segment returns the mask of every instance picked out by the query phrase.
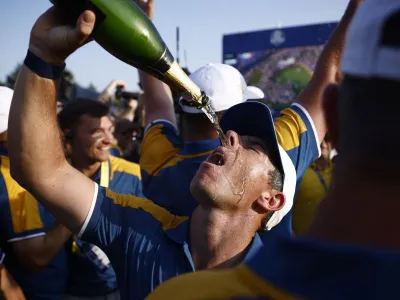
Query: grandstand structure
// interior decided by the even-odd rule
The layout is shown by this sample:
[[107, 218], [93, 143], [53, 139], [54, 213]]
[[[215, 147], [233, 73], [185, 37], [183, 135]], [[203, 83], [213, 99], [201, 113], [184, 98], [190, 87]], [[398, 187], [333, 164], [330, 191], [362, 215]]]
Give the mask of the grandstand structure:
[[308, 82], [311, 76], [318, 58], [324, 46], [338, 23], [335, 22], [331, 23], [327, 23], [281, 28], [250, 32], [223, 35], [223, 53], [222, 61], [237, 68], [244, 76], [248, 84], [259, 87], [265, 94], [265, 102], [273, 109], [279, 110], [291, 104], [296, 97]]

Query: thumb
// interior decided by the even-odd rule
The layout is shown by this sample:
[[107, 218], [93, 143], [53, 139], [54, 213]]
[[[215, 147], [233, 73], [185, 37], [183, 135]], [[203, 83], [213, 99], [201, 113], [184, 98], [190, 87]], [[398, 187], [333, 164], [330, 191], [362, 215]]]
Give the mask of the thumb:
[[76, 28], [72, 31], [69, 37], [70, 46], [72, 44], [79, 46], [85, 43], [88, 38], [92, 33], [95, 25], [96, 16], [95, 15], [92, 11], [86, 10], [81, 15], [78, 20], [76, 24]]

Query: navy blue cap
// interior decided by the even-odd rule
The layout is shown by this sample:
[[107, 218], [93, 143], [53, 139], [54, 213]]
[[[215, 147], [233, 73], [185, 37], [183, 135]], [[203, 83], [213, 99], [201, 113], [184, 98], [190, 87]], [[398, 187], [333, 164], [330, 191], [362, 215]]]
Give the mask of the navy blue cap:
[[227, 110], [221, 119], [220, 124], [221, 128], [225, 133], [230, 130], [232, 130], [242, 136], [253, 136], [268, 141], [268, 143], [272, 148], [274, 157], [273, 161], [278, 169], [284, 174], [285, 174], [280, 153], [274, 125], [274, 120], [268, 106], [260, 102], [254, 101], [247, 101], [233, 106]]

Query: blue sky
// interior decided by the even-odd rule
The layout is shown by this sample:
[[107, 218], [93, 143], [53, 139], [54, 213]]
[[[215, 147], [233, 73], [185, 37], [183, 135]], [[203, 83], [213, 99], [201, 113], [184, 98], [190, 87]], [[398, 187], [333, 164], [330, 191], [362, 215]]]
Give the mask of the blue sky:
[[[210, 62], [221, 62], [222, 50], [222, 38], [223, 34], [289, 26], [334, 21], [339, 20], [349, 0], [246, 0], [155, 0], [155, 24], [172, 53], [176, 55], [175, 37], [176, 27], [180, 26], [181, 54], [181, 64], [184, 64], [182, 50], [186, 50], [189, 69], [192, 71], [201, 66]], [[49, 0], [1, 0], [0, 21], [1, 52], [0, 59], [0, 79], [4, 79], [6, 74], [10, 72], [25, 56], [28, 45], [30, 29], [39, 15], [51, 6]], [[78, 83], [85, 87], [91, 82], [100, 90], [106, 86], [112, 79], [119, 79], [127, 81], [129, 90], [136, 90], [138, 79], [136, 70], [113, 57], [95, 43], [91, 43], [73, 54], [67, 61], [67, 67], [72, 70]]]

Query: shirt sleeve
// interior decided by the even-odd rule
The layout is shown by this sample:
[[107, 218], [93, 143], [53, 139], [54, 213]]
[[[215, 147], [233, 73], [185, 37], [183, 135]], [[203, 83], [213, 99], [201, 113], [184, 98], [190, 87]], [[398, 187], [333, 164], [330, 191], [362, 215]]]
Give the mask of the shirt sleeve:
[[2, 223], [3, 228], [5, 231], [5, 237], [8, 242], [13, 242], [45, 235], [46, 230], [41, 215], [41, 209], [43, 209], [34, 197], [28, 192], [17, 186], [12, 187], [8, 187], [8, 200], [3, 214]]
[[165, 209], [155, 204], [150, 200], [132, 195], [125, 195], [114, 193], [109, 189], [96, 185], [93, 201], [87, 217], [78, 235], [78, 238], [103, 248], [120, 241], [123, 236], [137, 233], [139, 230], [142, 234], [153, 233], [160, 229], [160, 230], [173, 227], [178, 224], [187, 219], [186, 217], [178, 217], [173, 215]]
[[179, 152], [181, 143], [176, 127], [171, 122], [164, 120], [157, 120], [153, 122], [146, 128], [145, 133], [140, 150], [140, 160], [139, 164], [142, 169], [142, 181], [145, 182], [148, 176], [153, 174], [168, 160]]
[[281, 116], [275, 120], [275, 128], [279, 144], [287, 153], [291, 159], [296, 169], [298, 179], [302, 178], [303, 174], [310, 164], [316, 160], [320, 155], [320, 145], [313, 121], [305, 108], [296, 103], [289, 108], [282, 110], [281, 112]]

